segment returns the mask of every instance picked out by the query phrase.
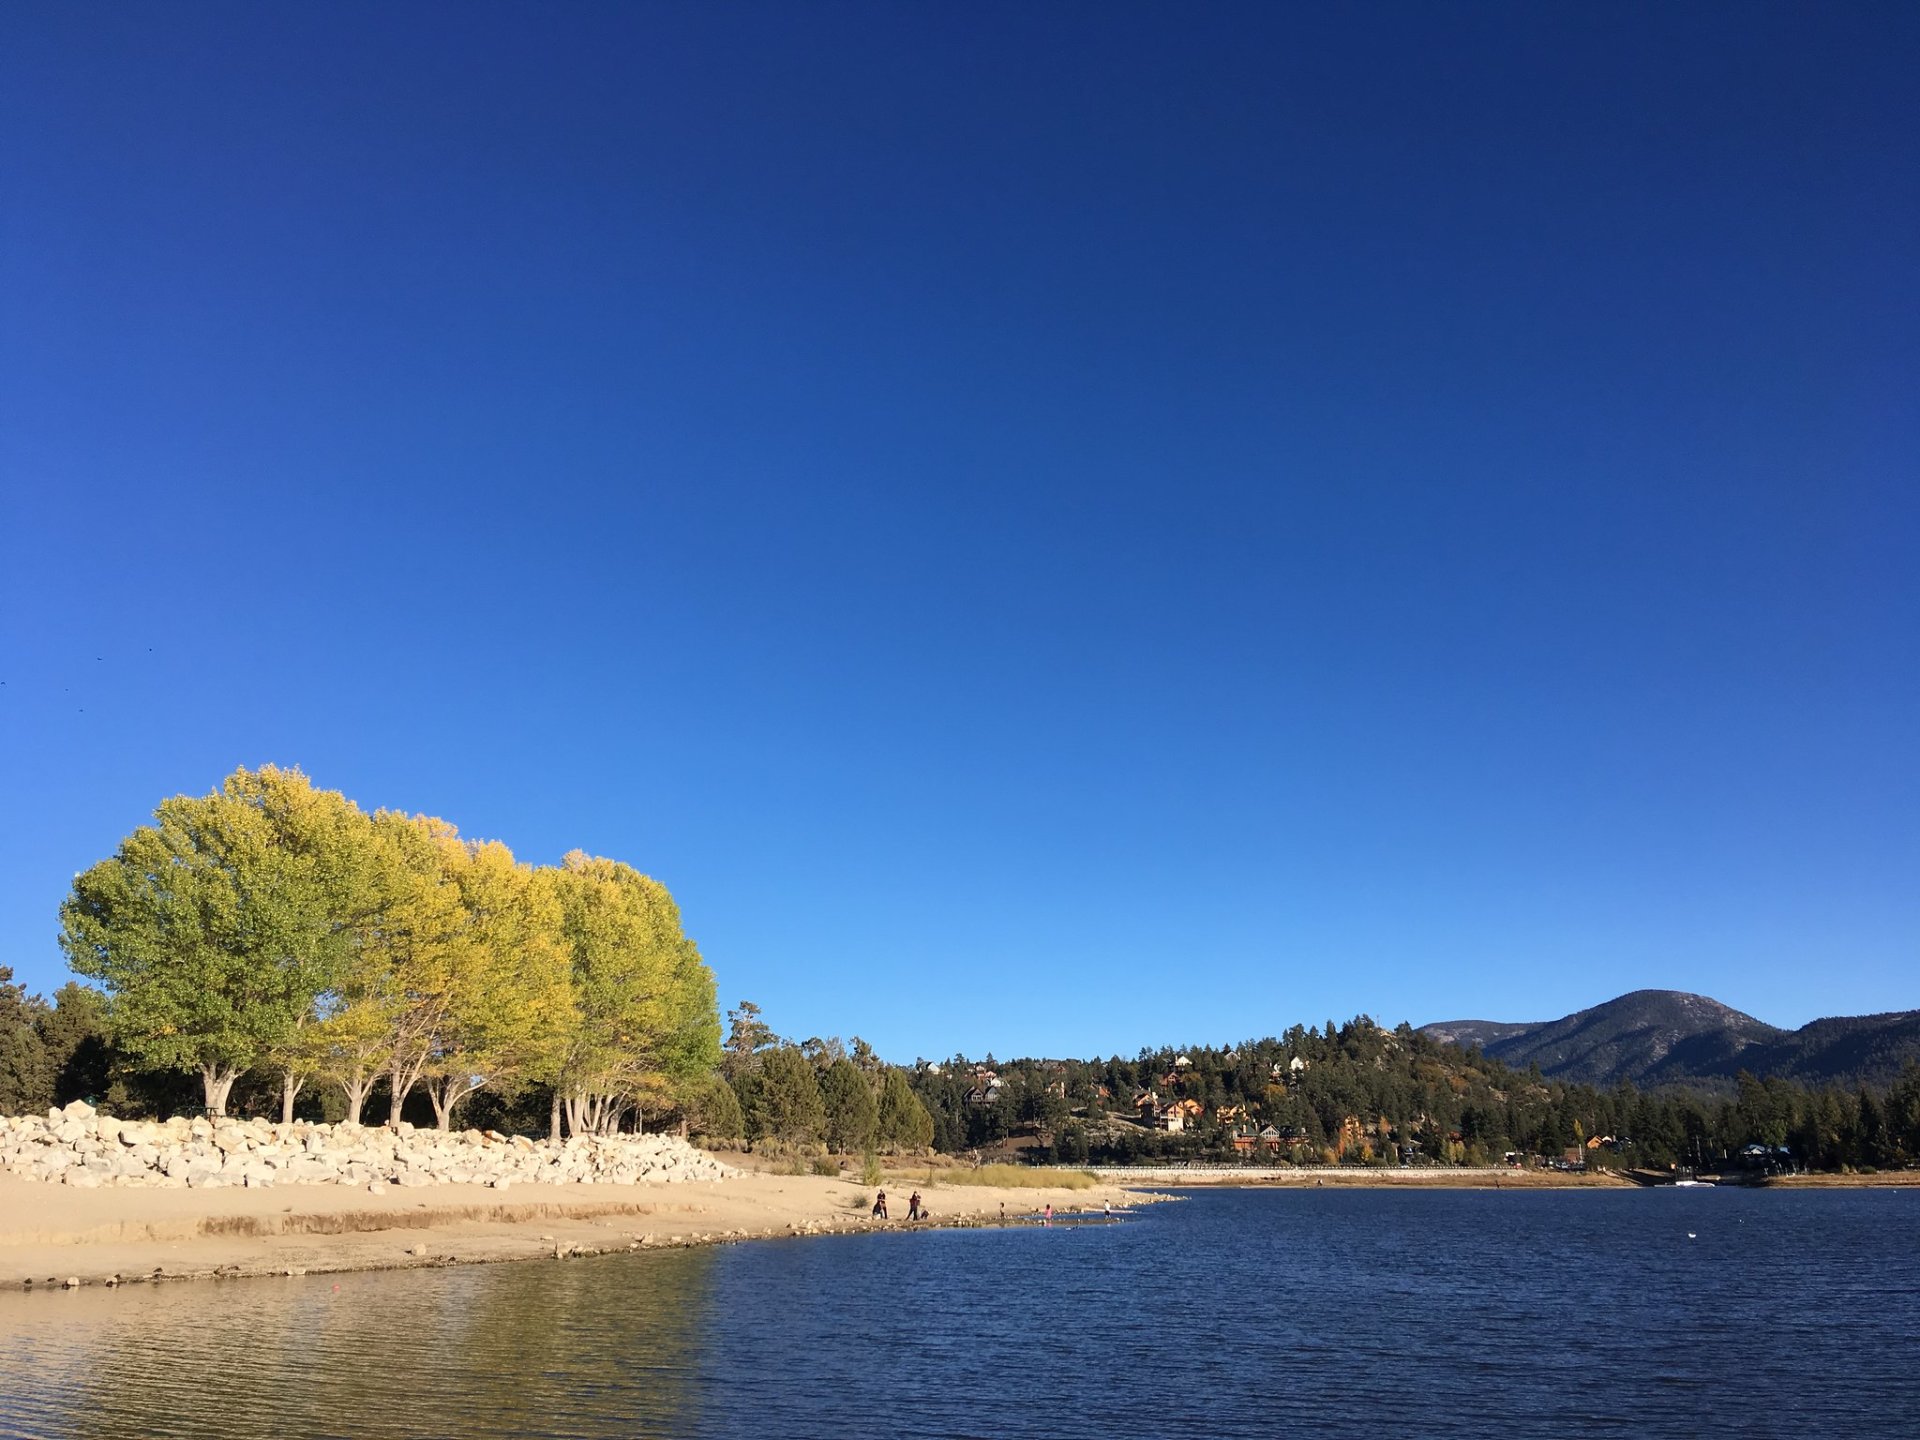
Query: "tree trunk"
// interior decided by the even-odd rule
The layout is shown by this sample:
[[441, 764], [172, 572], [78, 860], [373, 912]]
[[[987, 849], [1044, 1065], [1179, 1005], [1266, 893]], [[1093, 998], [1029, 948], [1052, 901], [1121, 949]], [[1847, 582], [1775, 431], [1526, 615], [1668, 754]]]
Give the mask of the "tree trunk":
[[294, 1105], [298, 1095], [304, 1086], [306, 1078], [289, 1070], [283, 1074], [281, 1114], [281, 1125], [290, 1125], [293, 1121]]
[[411, 1084], [403, 1084], [402, 1068], [396, 1065], [389, 1078], [390, 1092], [390, 1108], [387, 1123], [389, 1128], [397, 1131], [401, 1123], [402, 1112], [405, 1101], [412, 1088]]
[[239, 1072], [235, 1069], [214, 1064], [201, 1065], [205, 1107], [210, 1117], [224, 1118], [228, 1096]]
[[375, 1081], [360, 1069], [356, 1070], [338, 1080], [346, 1098], [348, 1108], [344, 1123], [356, 1126], [361, 1125], [364, 1105]]
[[550, 1142], [557, 1144], [561, 1140], [562, 1128], [562, 1097], [557, 1085], [552, 1094], [550, 1118]]
[[428, 1080], [427, 1090], [435, 1112], [438, 1128], [443, 1134], [450, 1131], [453, 1114], [460, 1103], [479, 1088], [459, 1077], [449, 1076]]

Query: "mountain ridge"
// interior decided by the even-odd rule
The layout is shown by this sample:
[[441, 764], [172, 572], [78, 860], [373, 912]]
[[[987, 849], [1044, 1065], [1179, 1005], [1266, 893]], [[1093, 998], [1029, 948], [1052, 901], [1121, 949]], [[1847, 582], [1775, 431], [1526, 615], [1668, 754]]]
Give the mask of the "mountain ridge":
[[1703, 995], [1671, 990], [1637, 990], [1555, 1020], [1533, 1022], [1439, 1021], [1418, 1027], [1429, 1038], [1478, 1050], [1517, 1069], [1537, 1065], [1545, 1077], [1604, 1086], [1628, 1082], [1644, 1088], [1666, 1084], [1724, 1086], [1743, 1069], [1761, 1077], [1775, 1075], [1810, 1085], [1889, 1085], [1909, 1059], [1920, 1059], [1920, 1010], [1819, 1018], [1794, 1031], [1774, 1026]]

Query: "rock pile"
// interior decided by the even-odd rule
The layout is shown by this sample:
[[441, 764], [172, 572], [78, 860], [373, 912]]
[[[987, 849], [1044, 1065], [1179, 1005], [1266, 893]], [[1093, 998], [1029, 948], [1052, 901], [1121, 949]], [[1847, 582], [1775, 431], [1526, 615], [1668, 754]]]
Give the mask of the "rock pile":
[[124, 1121], [103, 1116], [82, 1101], [40, 1116], [0, 1117], [0, 1168], [29, 1179], [89, 1188], [104, 1185], [180, 1188], [329, 1184], [382, 1188], [452, 1184], [575, 1183], [648, 1184], [720, 1179], [737, 1172], [676, 1137], [650, 1135], [572, 1138], [556, 1144], [474, 1130], [453, 1133], [297, 1122], [285, 1126], [260, 1120], [174, 1118], [164, 1122]]

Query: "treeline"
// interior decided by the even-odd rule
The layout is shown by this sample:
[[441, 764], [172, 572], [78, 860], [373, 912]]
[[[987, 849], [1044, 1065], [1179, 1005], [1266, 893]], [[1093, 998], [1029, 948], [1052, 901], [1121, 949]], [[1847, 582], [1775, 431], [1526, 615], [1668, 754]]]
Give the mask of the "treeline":
[[99, 993], [73, 982], [63, 985], [51, 1001], [31, 994], [14, 981], [11, 968], [0, 965], [0, 1115], [27, 1113], [106, 1093], [112, 1081], [116, 1057], [106, 1031], [104, 999]]
[[[194, 1074], [208, 1113], [224, 1113], [236, 1083], [275, 1094], [283, 1120], [317, 1086], [332, 1092], [328, 1109], [356, 1123], [377, 1094], [394, 1124], [419, 1091], [444, 1130], [469, 1096], [488, 1091], [495, 1115], [544, 1101], [549, 1133], [599, 1134], [671, 1112], [685, 1114], [709, 1087], [720, 1055], [714, 983], [664, 886], [619, 862], [572, 852], [557, 866], [524, 865], [500, 842], [465, 840], [443, 819], [384, 810], [368, 815], [339, 792], [315, 789], [298, 770], [237, 770], [211, 795], [171, 797], [108, 858], [78, 876], [61, 910], [61, 942], [73, 969], [105, 993], [66, 986], [55, 1005], [0, 995], [0, 1067], [21, 1099], [56, 1098], [84, 1081], [95, 1095], [116, 1085], [135, 1107], [167, 1108], [154, 1076]], [[62, 1049], [60, 1017], [73, 1006], [73, 1028], [89, 1013], [97, 1044], [82, 1065]]]
[[933, 1142], [934, 1124], [904, 1069], [882, 1062], [869, 1045], [856, 1036], [849, 1045], [836, 1038], [793, 1041], [776, 1036], [753, 1003], [745, 1002], [729, 1013], [729, 1032], [721, 1066], [721, 1076], [701, 1104], [702, 1134], [714, 1139], [731, 1139], [798, 1150], [823, 1149], [845, 1154], [923, 1150]]
[[[1341, 1026], [1295, 1026], [1283, 1035], [1224, 1048], [1145, 1050], [1133, 1059], [976, 1061], [961, 1057], [916, 1067], [913, 1085], [933, 1119], [935, 1145], [956, 1152], [1022, 1139], [1042, 1157], [1071, 1163], [1251, 1159], [1300, 1163], [1498, 1163], [1510, 1152], [1556, 1159], [1576, 1151], [1585, 1162], [1623, 1168], [1719, 1163], [1751, 1144], [1788, 1148], [1801, 1165], [1825, 1169], [1901, 1166], [1920, 1162], [1920, 1067], [1912, 1064], [1885, 1090], [1810, 1089], [1786, 1080], [1742, 1074], [1732, 1095], [1568, 1085], [1426, 1037], [1404, 1025], [1390, 1032], [1363, 1015]], [[1169, 1131], [1154, 1117], [1178, 1109], [1179, 1130]]]

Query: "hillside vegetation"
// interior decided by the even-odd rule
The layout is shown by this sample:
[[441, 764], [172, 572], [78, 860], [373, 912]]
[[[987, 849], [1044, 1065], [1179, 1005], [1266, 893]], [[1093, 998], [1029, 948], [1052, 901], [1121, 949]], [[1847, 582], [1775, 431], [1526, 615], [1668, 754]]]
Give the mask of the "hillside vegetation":
[[1603, 1088], [1564, 1082], [1402, 1026], [1389, 1031], [1363, 1015], [1339, 1026], [1305, 1027], [1231, 1047], [1148, 1050], [1131, 1059], [974, 1061], [964, 1057], [916, 1066], [912, 1084], [933, 1120], [935, 1145], [944, 1150], [1019, 1153], [1066, 1163], [1180, 1161], [1316, 1164], [1489, 1164], [1513, 1155], [1622, 1168], [1716, 1163], [1750, 1145], [1791, 1148], [1799, 1163], [1820, 1167], [1905, 1165], [1920, 1157], [1920, 1065], [1911, 1064], [1886, 1089], [1810, 1089], [1783, 1078], [1740, 1074], [1724, 1097], [1674, 1087], [1650, 1093], [1627, 1084]]

